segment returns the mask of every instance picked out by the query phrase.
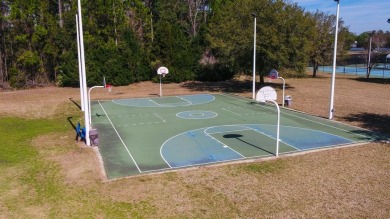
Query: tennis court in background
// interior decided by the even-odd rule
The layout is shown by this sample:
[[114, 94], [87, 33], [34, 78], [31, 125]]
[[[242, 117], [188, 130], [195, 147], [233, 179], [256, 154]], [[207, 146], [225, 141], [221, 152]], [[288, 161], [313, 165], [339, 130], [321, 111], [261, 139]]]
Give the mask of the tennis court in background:
[[[92, 126], [99, 131], [99, 149], [108, 179], [112, 179], [142, 174], [239, 160], [275, 156], [276, 152], [276, 123], [277, 119], [276, 106], [258, 103], [248, 99], [228, 94], [198, 94], [190, 95], [127, 99], [121, 99], [106, 101], [92, 101]], [[374, 140], [375, 136], [366, 130], [283, 108], [281, 110], [279, 155], [323, 148], [340, 146], [368, 142]]]
[[[362, 76], [366, 77], [367, 70], [366, 66], [362, 65], [350, 65], [348, 66], [336, 66], [336, 73], [341, 74], [353, 75], [358, 76]], [[390, 78], [390, 64], [385, 63], [387, 64], [381, 63], [383, 64], [376, 64], [372, 69], [370, 73], [370, 77], [373, 78]], [[323, 72], [330, 73], [334, 72], [333, 71], [333, 66], [319, 66], [319, 70]], [[312, 67], [307, 68], [312, 71]]]

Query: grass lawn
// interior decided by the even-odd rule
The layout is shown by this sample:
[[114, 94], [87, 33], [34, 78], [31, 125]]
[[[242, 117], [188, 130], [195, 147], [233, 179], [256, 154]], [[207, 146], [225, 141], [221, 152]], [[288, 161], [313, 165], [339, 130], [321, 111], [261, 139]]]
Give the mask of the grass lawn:
[[[80, 96], [77, 89], [48, 87], [30, 90], [0, 92], [0, 218], [207, 218], [341, 218], [390, 218], [390, 143], [377, 142], [358, 146], [331, 149], [291, 156], [283, 156], [277, 159], [270, 159], [186, 169], [180, 171], [126, 178], [113, 181], [106, 181], [96, 147], [90, 147], [76, 141], [73, 126], [83, 119], [83, 115], [77, 106]], [[335, 114], [336, 120], [380, 132], [390, 134], [388, 127], [390, 123], [390, 91], [389, 83], [367, 81], [345, 76], [338, 76], [336, 84]], [[330, 82], [329, 76], [320, 74], [320, 78], [287, 79], [287, 94], [293, 97], [292, 108], [325, 117], [328, 109]], [[164, 85], [164, 95], [186, 94], [205, 92], [229, 92], [251, 98], [251, 81], [240, 80], [233, 82], [206, 83], [194, 82]], [[107, 93], [103, 90], [95, 90], [92, 98], [101, 99], [152, 96], [158, 91], [158, 84], [144, 82], [126, 87], [114, 87], [112, 93]], [[271, 85], [281, 92], [279, 83], [275, 81]]]

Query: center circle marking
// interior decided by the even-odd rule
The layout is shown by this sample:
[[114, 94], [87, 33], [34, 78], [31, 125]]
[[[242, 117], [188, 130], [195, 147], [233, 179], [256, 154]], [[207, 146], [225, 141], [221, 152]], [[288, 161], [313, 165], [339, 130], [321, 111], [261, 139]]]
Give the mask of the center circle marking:
[[188, 115], [193, 116], [203, 116], [206, 114], [202, 113], [191, 113]]
[[195, 110], [193, 111], [185, 111], [177, 113], [176, 116], [183, 119], [208, 119], [216, 117], [218, 114], [214, 112], [210, 111]]

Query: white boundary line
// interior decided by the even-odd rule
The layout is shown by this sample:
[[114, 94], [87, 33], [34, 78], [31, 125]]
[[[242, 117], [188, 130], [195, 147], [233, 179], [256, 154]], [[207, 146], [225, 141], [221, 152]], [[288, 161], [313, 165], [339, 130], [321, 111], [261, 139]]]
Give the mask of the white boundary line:
[[[235, 127], [233, 126], [239, 127], [243, 127], [244, 129], [231, 130], [222, 132], [220, 132], [206, 133], [211, 135], [214, 134], [219, 134], [228, 132], [245, 131], [251, 130], [260, 134], [264, 136], [275, 140], [276, 142], [276, 138], [275, 138], [271, 136], [261, 132], [251, 127], [248, 126], [252, 125], [269, 126], [275, 126], [277, 125], [261, 124], [233, 124], [235, 125], [231, 125], [213, 126], [216, 127], [227, 127], [225, 126], [231, 127]], [[297, 150], [297, 151], [301, 151], [301, 149], [299, 149], [285, 142], [280, 140], [280, 142]], [[281, 126], [284, 127], [289, 127], [287, 126]], [[291, 127], [294, 128], [299, 128], [297, 127]], [[326, 133], [325, 131], [324, 133]]]
[[223, 145], [224, 149], [225, 147], [225, 146], [242, 157], [242, 158], [246, 158], [246, 157], [232, 148], [225, 144], [220, 141], [211, 135], [207, 133], [207, 130], [211, 128], [212, 128], [216, 127], [214, 126], [206, 128], [203, 131], [207, 137], [208, 136], [213, 140], [214, 140]]
[[221, 109], [227, 112], [231, 113], [238, 116], [242, 116], [242, 114], [238, 113], [235, 112], [231, 110], [226, 108], [223, 108]]
[[148, 116], [151, 114], [147, 113], [143, 114], [145, 113], [140, 113], [138, 114], [127, 114], [116, 116], [111, 116], [111, 118], [119, 118], [134, 117], [144, 116]]
[[[147, 100], [157, 105], [155, 106], [153, 107], [161, 107], [161, 105], [150, 98], [144, 98]], [[121, 104], [124, 105], [126, 104]]]
[[192, 102], [184, 98], [179, 96], [174, 96], [176, 97], [183, 100], [188, 103], [191, 104], [192, 104]]
[[[183, 132], [171, 137], [164, 142], [160, 147], [160, 155], [167, 165], [171, 168], [179, 168], [195, 166], [199, 166], [204, 164], [205, 165], [211, 163], [217, 163], [215, 162], [209, 162], [200, 164], [192, 165], [188, 165], [177, 167], [172, 167], [169, 163], [165, 158], [162, 153], [163, 148], [167, 142], [168, 142], [172, 139], [176, 138], [176, 137], [189, 132], [189, 131], [184, 131], [186, 132]], [[204, 127], [206, 128], [202, 128], [191, 130], [190, 131], [200, 131], [211, 127]], [[240, 159], [232, 159], [235, 160], [241, 160], [242, 158]], [[225, 162], [223, 161], [217, 161], [220, 162]], [[238, 154], [240, 155], [239, 152]], [[223, 143], [222, 145], [224, 145]]]
[[[234, 129], [227, 131], [218, 131], [210, 133], [206, 133], [211, 135], [214, 134], [220, 134], [228, 132], [235, 132], [246, 131], [250, 129], [247, 127], [246, 127], [242, 129], [236, 129], [232, 130]], [[235, 126], [242, 127], [244, 126], [234, 125], [222, 125], [225, 126]], [[214, 126], [212, 127], [208, 127], [211, 128], [216, 128], [220, 126]]]
[[[172, 167], [166, 160], [162, 154], [162, 150], [164, 145], [170, 140], [178, 136], [187, 132], [183, 132], [172, 137], [165, 141], [160, 148], [160, 155], [165, 162], [170, 168], [165, 168], [157, 169], [153, 170], [141, 171], [121, 138], [113, 125], [107, 114], [107, 117], [129, 154], [133, 161], [137, 167], [140, 173], [150, 173], [162, 171], [172, 169], [179, 169], [193, 167], [201, 166], [210, 164], [214, 164], [230, 162], [243, 160], [260, 158], [264, 157], [268, 157], [271, 155], [267, 155], [247, 157], [243, 156], [243, 158], [237, 159], [231, 159], [220, 161], [201, 163], [202, 164], [187, 165], [176, 167]], [[298, 152], [302, 152], [309, 151], [317, 149], [323, 149], [341, 146], [349, 145], [354, 142], [357, 143], [363, 142], [364, 143], [368, 143], [364, 141], [355, 141], [333, 134], [321, 131], [314, 129], [300, 128], [302, 127], [284, 126], [286, 127], [299, 128], [301, 129], [312, 130], [319, 132], [321, 132], [351, 141], [351, 143], [333, 145], [322, 147], [318, 147], [306, 149], [298, 149], [297, 148]], [[247, 99], [243, 99], [225, 94], [221, 93], [219, 94], [213, 94], [213, 99], [207, 102], [211, 102], [215, 99], [215, 95], [219, 95], [227, 97], [238, 100], [244, 102], [251, 102]], [[315, 123], [330, 127], [336, 129], [343, 130], [341, 131], [349, 132], [349, 130], [345, 130], [337, 127], [312, 120], [303, 118], [305, 120]], [[264, 134], [250, 127], [248, 127], [242, 131], [251, 129], [259, 133], [264, 135]], [[282, 112], [288, 115], [303, 119], [301, 117], [291, 114], [284, 112]], [[273, 110], [275, 109], [260, 105], [258, 106], [265, 108], [269, 110]], [[207, 128], [203, 128], [192, 130], [192, 131], [212, 128], [207, 126]], [[291, 151], [289, 152], [283, 152], [279, 154], [288, 154], [292, 153]], [[117, 103], [113, 101], [113, 103], [121, 105], [129, 106], [129, 105]], [[358, 135], [368, 138], [369, 136], [357, 134]], [[105, 111], [99, 101], [98, 101], [102, 108], [105, 113]], [[294, 147], [282, 141], [285, 144], [290, 146], [296, 148]], [[351, 127], [356, 128], [361, 128], [348, 125]], [[246, 124], [249, 125], [259, 125], [257, 124]], [[148, 98], [138, 98], [141, 99], [150, 99]], [[180, 107], [178, 106], [168, 106], [171, 107]], [[218, 140], [211, 136], [212, 139]], [[192, 95], [185, 95], [188, 96], [194, 96]], [[233, 152], [234, 150], [229, 147]], [[183, 98], [176, 96], [181, 99]], [[313, 116], [308, 114], [306, 115]], [[264, 136], [271, 137], [266, 135]]]
[[[231, 162], [239, 161], [243, 161], [253, 159], [257, 159], [267, 157], [277, 157], [271, 154], [269, 155], [253, 156], [249, 157], [233, 159], [228, 159], [220, 161], [207, 162], [203, 163], [189, 165], [185, 165], [176, 167], [172, 167], [168, 164], [171, 167], [169, 168], [164, 168], [152, 170], [145, 171], [142, 173], [149, 173], [160, 172], [166, 170], [175, 170], [202, 166], [214, 164], [221, 164]], [[278, 154], [282, 155], [287, 154], [291, 154], [294, 152], [283, 152]], [[296, 153], [303, 152], [305, 152], [301, 150]]]
[[99, 100], [98, 102], [99, 104], [106, 115], [107, 118], [112, 126], [114, 130], [118, 136], [124, 147], [133, 161], [139, 172], [142, 173], [142, 172], [137, 164], [135, 160], [128, 149], [126, 145], [122, 139], [119, 134], [109, 117], [107, 113], [101, 104]]
[[[305, 120], [315, 123], [325, 126], [327, 126], [336, 129], [346, 132], [350, 132], [350, 130], [347, 130], [330, 125], [320, 122], [319, 122], [305, 118], [285, 112], [281, 112], [281, 113], [288, 115]], [[236, 97], [227, 95], [222, 93], [221, 95], [232, 98], [232, 99], [236, 99], [245, 102], [249, 102], [243, 99], [237, 98]], [[267, 109], [272, 110], [271, 108], [263, 106], [259, 104], [259, 106]], [[368, 137], [368, 136], [356, 133], [356, 135], [359, 135], [363, 137]], [[355, 127], [353, 126], [352, 126], [350, 127]], [[319, 119], [321, 119], [320, 117]], [[358, 128], [357, 126], [356, 128]]]
[[[292, 126], [281, 125], [281, 127], [284, 127], [297, 129], [308, 130], [321, 133], [324, 133], [328, 135], [335, 136], [339, 138], [341, 138], [350, 141], [350, 143], [355, 143], [360, 141], [355, 141], [338, 135], [327, 132], [314, 129], [300, 127]], [[239, 125], [243, 126], [254, 125], [271, 126], [275, 126], [277, 125], [267, 124], [236, 124]], [[284, 142], [283, 143], [292, 147], [294, 147]], [[251, 129], [253, 128], [249, 127], [247, 128], [251, 128]], [[257, 132], [259, 131], [255, 130], [253, 131], [257, 131]], [[332, 147], [332, 145], [329, 146]], [[274, 139], [276, 140], [275, 137]], [[260, 131], [259, 133], [261, 133]], [[298, 150], [300, 150], [299, 148]]]
[[164, 122], [162, 123], [166, 123], [166, 120], [165, 120], [160, 116], [156, 113], [152, 113]]
[[180, 135], [184, 133], [184, 132], [171, 137], [164, 142], [160, 147], [160, 155], [161, 157], [170, 168], [172, 168], [172, 167], [169, 163], [165, 158], [162, 153], [162, 150], [165, 144], [172, 139], [175, 138]]
[[[346, 130], [341, 128], [336, 127], [332, 125], [327, 124], [320, 122], [316, 122], [318, 121], [311, 120], [307, 118], [300, 117], [296, 115], [292, 115], [294, 114], [284, 112], [284, 114], [289, 115], [293, 117], [299, 118], [305, 120], [315, 123], [325, 126], [326, 126], [336, 129], [346, 132], [350, 132], [350, 130]], [[368, 137], [368, 136], [357, 133], [353, 133], [355, 134], [363, 137]]]
[[[212, 140], [214, 140], [221, 144], [221, 145], [226, 146], [233, 151], [243, 157], [243, 159], [248, 159], [252, 158], [263, 157], [261, 156], [246, 157], [244, 156], [227, 145], [224, 144], [217, 139], [210, 135], [215, 134], [219, 134], [228, 132], [252, 130], [266, 137], [276, 140], [277, 139], [248, 126], [254, 125], [267, 126], [276, 126], [269, 124], [236, 124], [232, 125], [226, 125], [206, 127], [197, 129], [191, 130], [190, 131], [201, 131], [203, 128], [203, 132]], [[357, 143], [360, 143], [360, 141], [354, 141], [350, 139], [330, 133], [313, 129], [304, 128], [300, 127], [288, 126], [281, 126], [284, 127], [293, 128], [297, 129], [306, 130], [322, 133], [346, 140], [351, 142], [346, 143], [333, 145], [314, 147], [309, 148], [305, 149], [300, 149], [285, 142], [281, 140], [282, 143], [288, 146], [297, 150], [296, 152], [307, 151], [324, 148], [329, 148]], [[161, 145], [160, 150], [160, 155], [170, 168], [176, 168], [189, 167], [192, 165], [176, 167], [172, 167], [164, 157], [162, 154], [162, 150], [165, 144], [174, 138], [180, 135], [190, 132], [186, 131], [173, 136], [168, 139]], [[209, 133], [206, 131], [212, 128], [225, 127], [236, 127], [241, 127], [244, 129], [237, 129], [225, 131], [215, 132]], [[294, 151], [289, 151], [280, 153], [281, 154], [294, 153]], [[203, 163], [201, 164], [197, 164], [192, 166], [197, 166], [205, 164], [205, 165], [209, 163]], [[212, 163], [225, 162], [223, 161], [219, 161], [217, 162], [210, 162]], [[231, 161], [230, 159], [225, 161]], [[265, 157], [269, 155], [264, 155]], [[236, 159], [239, 160], [241, 159]]]
[[196, 167], [213, 164], [216, 164], [230, 162], [246, 160], [257, 158], [266, 157], [270, 155], [265, 155], [263, 156], [258, 156], [242, 158], [234, 159], [229, 159], [221, 161], [206, 162], [204, 163], [198, 164], [186, 165], [175, 167], [166, 168], [151, 170], [145, 171], [142, 173], [149, 173], [158, 172], [166, 170], [171, 170], [187, 168]]
[[[216, 128], [221, 126], [218, 126], [214, 126], [201, 128], [183, 132], [171, 137], [164, 142], [161, 146], [160, 149], [160, 155], [161, 157], [170, 168], [180, 168], [193, 166], [197, 166], [206, 165], [210, 163], [219, 163], [228, 161], [241, 160], [241, 159], [230, 159], [223, 161], [211, 162], [193, 165], [189, 165], [177, 167], [172, 167], [169, 163], [165, 158], [162, 153], [163, 148], [167, 142], [168, 142], [172, 139], [176, 138], [176, 137], [191, 131], [199, 131], [203, 130], [203, 132], [211, 139], [209, 140], [214, 140], [221, 144], [221, 145], [226, 146], [231, 150], [238, 154], [238, 155], [242, 156], [242, 159], [246, 159], [268, 156], [268, 155], [259, 156], [247, 157], [246, 157], [233, 149], [227, 145], [224, 144], [217, 139], [210, 135], [215, 134], [216, 134], [234, 131], [239, 131], [252, 130], [266, 137], [268, 137], [277, 140], [271, 136], [266, 135], [250, 127], [244, 126], [247, 125], [262, 125], [271, 126], [273, 125], [263, 124], [237, 124], [235, 125], [222, 125], [222, 126], [227, 127], [227, 126], [234, 127], [234, 126], [238, 127], [242, 127], [244, 129], [238, 129], [221, 132], [219, 132], [207, 133], [207, 130], [211, 128]], [[293, 146], [282, 141], [282, 143], [295, 149], [298, 151], [303, 151]], [[283, 152], [279, 154], [292, 153], [292, 151], [291, 151], [287, 152]], [[328, 146], [331, 147], [333, 146]]]
[[[153, 106], [145, 106], [133, 105], [129, 105], [125, 103], [120, 103], [116, 102], [117, 100], [111, 100], [112, 103], [125, 106], [138, 107], [180, 107], [187, 106], [198, 105], [207, 103], [211, 102], [215, 100], [215, 98], [214, 94], [196, 94], [195, 95], [191, 95], [171, 96], [166, 96], [161, 98], [174, 97], [175, 97], [185, 101], [186, 103], [181, 105], [178, 103], [184, 103], [182, 102], [175, 103], [179, 105], [175, 105], [174, 103], [168, 104], [160, 104], [154, 101], [153, 101], [151, 97], [139, 98], [121, 99], [117, 99], [122, 101], [127, 100], [137, 99], [139, 100], [143, 99], [154, 103], [155, 104], [157, 105]], [[211, 96], [212, 98], [208, 100], [201, 102], [197, 103], [193, 103], [192, 101], [185, 99], [185, 97], [190, 96], [201, 96], [199, 95], [207, 96]]]
[[[144, 171], [145, 174], [163, 173], [163, 171], [175, 171], [184, 169], [189, 168], [195, 168], [203, 166], [211, 165], [228, 164], [234, 162], [250, 162], [256, 159], [268, 159], [266, 158], [275, 159], [279, 159], [275, 156], [267, 155], [263, 155], [261, 156], [255, 156], [243, 158], [235, 159], [230, 159], [221, 161], [209, 162], [199, 164], [187, 165], [177, 167], [165, 168]], [[302, 155], [306, 153], [318, 152], [319, 151], [328, 150], [332, 148], [333, 147], [322, 147], [320, 148], [314, 148], [312, 151], [311, 149], [307, 150], [301, 150], [295, 153], [293, 152], [285, 152], [279, 153], [279, 155], [296, 156]], [[335, 148], [340, 148], [345, 147], [356, 146], [356, 145], [346, 144], [348, 145], [344, 145], [340, 144], [342, 145], [336, 145]], [[122, 177], [122, 178], [126, 178], [137, 177], [137, 175], [132, 175], [134, 176], [128, 176]], [[364, 145], [368, 142], [363, 142]], [[361, 145], [362, 144], [357, 144], [357, 145]], [[118, 179], [113, 179], [116, 180]]]
[[[199, 164], [185, 165], [176, 167], [172, 167], [166, 160], [162, 154], [162, 149], [165, 144], [170, 140], [182, 134], [186, 133], [187, 132], [183, 132], [174, 136], [173, 136], [164, 142], [162, 146], [160, 148], [160, 155], [169, 167], [170, 168], [165, 168], [150, 170], [144, 171], [141, 173], [152, 173], [159, 172], [167, 170], [175, 170], [201, 166], [213, 164], [220, 164], [230, 162], [241, 161], [253, 159], [258, 159], [266, 157], [271, 157], [271, 155], [254, 156], [236, 159], [229, 159], [221, 161], [207, 162]], [[322, 147], [318, 147], [306, 149], [300, 149], [299, 148], [297, 152], [291, 151], [278, 153], [282, 155], [287, 154], [291, 154], [303, 152], [307, 152], [319, 150], [333, 148], [342, 147], [352, 145], [349, 143], [345, 143], [347, 144], [341, 144], [333, 145]], [[242, 131], [247, 130], [251, 127], [239, 130], [233, 130], [236, 131]], [[203, 128], [192, 130], [190, 131], [205, 129], [208, 127], [204, 128]], [[368, 143], [366, 142], [361, 142], [358, 141], [354, 143]], [[211, 134], [215, 134], [220, 133], [222, 132], [215, 132]], [[306, 130], [312, 130], [317, 131], [319, 130], [312, 129], [308, 129]], [[246, 124], [249, 125], [260, 125], [258, 124]], [[294, 128], [300, 128], [298, 127], [291, 127]], [[334, 134], [326, 133], [332, 135]], [[300, 129], [304, 129], [306, 128], [302, 128]], [[286, 126], [289, 127], [291, 126]]]
[[[217, 117], [218, 115], [217, 113], [210, 111], [197, 110], [193, 110], [191, 111], [184, 111], [176, 113], [176, 117], [183, 119], [209, 119]], [[196, 112], [202, 113], [204, 114], [199, 117], [191, 117], [191, 113], [198, 113]], [[187, 117], [179, 115], [181, 114], [186, 114], [186, 112], [189, 116]], [[208, 117], [206, 117], [207, 116], [203, 113], [208, 113], [211, 115]], [[202, 117], [203, 115], [204, 117]]]
[[[277, 139], [269, 135], [266, 135], [266, 134], [259, 131], [251, 127], [247, 127], [250, 129], [265, 136], [275, 140], [276, 142], [277, 140]], [[279, 138], [279, 141], [286, 145], [296, 149], [297, 151], [301, 151], [301, 149], [296, 148], [296, 147], [289, 144], [281, 140], [281, 138]], [[275, 125], [269, 125], [272, 126], [277, 126]], [[286, 126], [280, 126], [283, 127], [288, 127]], [[293, 127], [296, 128], [298, 127]]]

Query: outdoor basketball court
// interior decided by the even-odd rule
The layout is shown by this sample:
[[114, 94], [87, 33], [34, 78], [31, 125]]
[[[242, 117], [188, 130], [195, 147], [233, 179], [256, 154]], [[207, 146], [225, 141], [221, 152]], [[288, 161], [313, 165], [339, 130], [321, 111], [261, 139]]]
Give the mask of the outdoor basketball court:
[[[101, 154], [108, 179], [112, 179], [140, 174], [233, 161], [255, 158], [276, 156], [276, 148], [277, 112], [276, 105], [259, 103], [249, 99], [227, 94], [199, 94], [190, 95], [109, 100], [111, 101], [92, 101], [92, 126], [99, 131], [99, 150]], [[368, 142], [372, 140], [368, 131], [336, 122], [281, 108], [279, 155], [309, 150]]]

